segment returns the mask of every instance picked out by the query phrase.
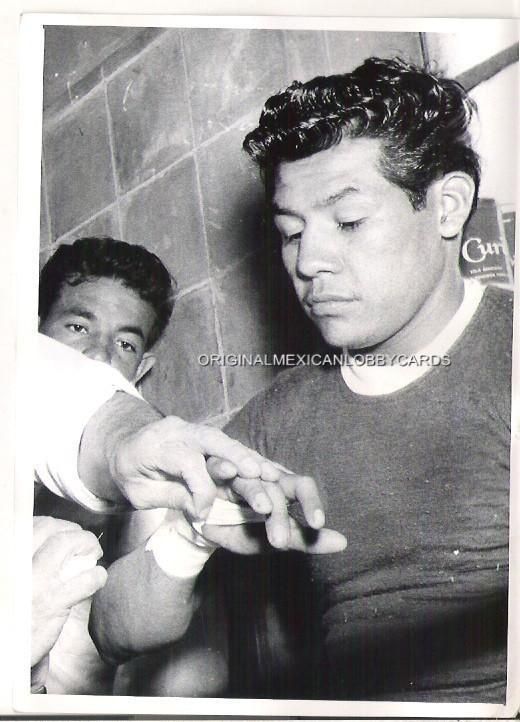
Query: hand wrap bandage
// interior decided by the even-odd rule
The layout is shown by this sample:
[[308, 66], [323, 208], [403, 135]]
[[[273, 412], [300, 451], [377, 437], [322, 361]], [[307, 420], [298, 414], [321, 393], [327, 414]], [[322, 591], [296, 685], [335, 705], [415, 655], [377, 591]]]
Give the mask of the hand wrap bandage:
[[213, 504], [206, 520], [190, 522], [181, 511], [169, 510], [164, 521], [154, 534], [149, 539], [145, 547], [146, 551], [152, 551], [157, 563], [167, 576], [179, 578], [190, 578], [198, 575], [211, 555], [219, 546], [203, 538], [202, 529], [204, 524], [220, 526], [232, 526], [250, 523], [257, 523], [264, 522], [266, 517], [245, 506], [229, 501], [217, 498]]

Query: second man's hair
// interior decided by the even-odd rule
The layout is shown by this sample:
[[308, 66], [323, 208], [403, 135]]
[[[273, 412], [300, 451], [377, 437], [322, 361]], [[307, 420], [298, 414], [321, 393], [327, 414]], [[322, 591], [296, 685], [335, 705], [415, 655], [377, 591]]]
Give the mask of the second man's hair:
[[151, 347], [159, 338], [168, 324], [174, 305], [176, 282], [158, 257], [140, 245], [131, 244], [108, 237], [87, 237], [78, 239], [73, 243], [60, 245], [44, 266], [40, 274], [39, 297], [39, 310], [40, 322], [44, 321], [50, 312], [52, 306], [58, 299], [65, 283], [74, 286], [86, 281], [102, 277], [115, 279], [134, 292], [144, 301], [150, 304], [155, 312], [156, 319], [147, 342], [147, 348]]

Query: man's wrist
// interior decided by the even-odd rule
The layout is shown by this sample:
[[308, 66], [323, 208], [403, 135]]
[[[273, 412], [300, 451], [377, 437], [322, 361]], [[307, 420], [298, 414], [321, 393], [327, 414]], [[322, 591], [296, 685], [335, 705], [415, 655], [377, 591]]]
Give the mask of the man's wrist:
[[147, 425], [162, 418], [160, 413], [143, 400], [122, 392], [116, 392], [112, 398], [103, 405], [88, 423], [81, 440], [78, 462], [79, 475], [88, 490], [99, 498], [114, 502], [128, 502], [121, 484], [121, 449], [131, 436]]
[[189, 523], [180, 511], [171, 511], [168, 516], [168, 520], [163, 523], [150, 538], [147, 543], [145, 549], [152, 552], [156, 563], [167, 576], [179, 579], [188, 579], [198, 576], [209, 558], [218, 546], [204, 539]]

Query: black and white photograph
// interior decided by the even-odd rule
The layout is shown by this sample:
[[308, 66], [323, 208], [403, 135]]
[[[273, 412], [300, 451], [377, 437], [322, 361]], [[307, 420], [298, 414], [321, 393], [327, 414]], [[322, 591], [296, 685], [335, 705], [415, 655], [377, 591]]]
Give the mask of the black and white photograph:
[[514, 522], [519, 520], [512, 482], [513, 319], [518, 151], [518, 23], [513, 20], [451, 20], [330, 18], [126, 17], [30, 15], [23, 19], [27, 66], [22, 77], [23, 143], [20, 185], [26, 308], [18, 335], [21, 387], [30, 374], [30, 398], [20, 400], [18, 423], [32, 430], [17, 442], [17, 621], [22, 641], [16, 657], [16, 701], [21, 712], [351, 716], [509, 717], [518, 705], [516, 591]]

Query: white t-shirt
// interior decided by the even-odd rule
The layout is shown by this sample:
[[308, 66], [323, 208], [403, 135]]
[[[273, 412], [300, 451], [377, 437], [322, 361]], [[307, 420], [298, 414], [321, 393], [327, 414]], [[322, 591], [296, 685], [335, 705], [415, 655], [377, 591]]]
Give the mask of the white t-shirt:
[[42, 334], [38, 334], [38, 359], [35, 365], [34, 403], [35, 438], [32, 450], [36, 480], [41, 482], [52, 492], [62, 497], [70, 499], [92, 511], [101, 512], [113, 511], [117, 506], [112, 502], [98, 498], [87, 489], [79, 478], [77, 466], [80, 441], [86, 425], [95, 412], [119, 390], [137, 397], [142, 398], [134, 386], [117, 371], [105, 363], [91, 360], [77, 351]]

